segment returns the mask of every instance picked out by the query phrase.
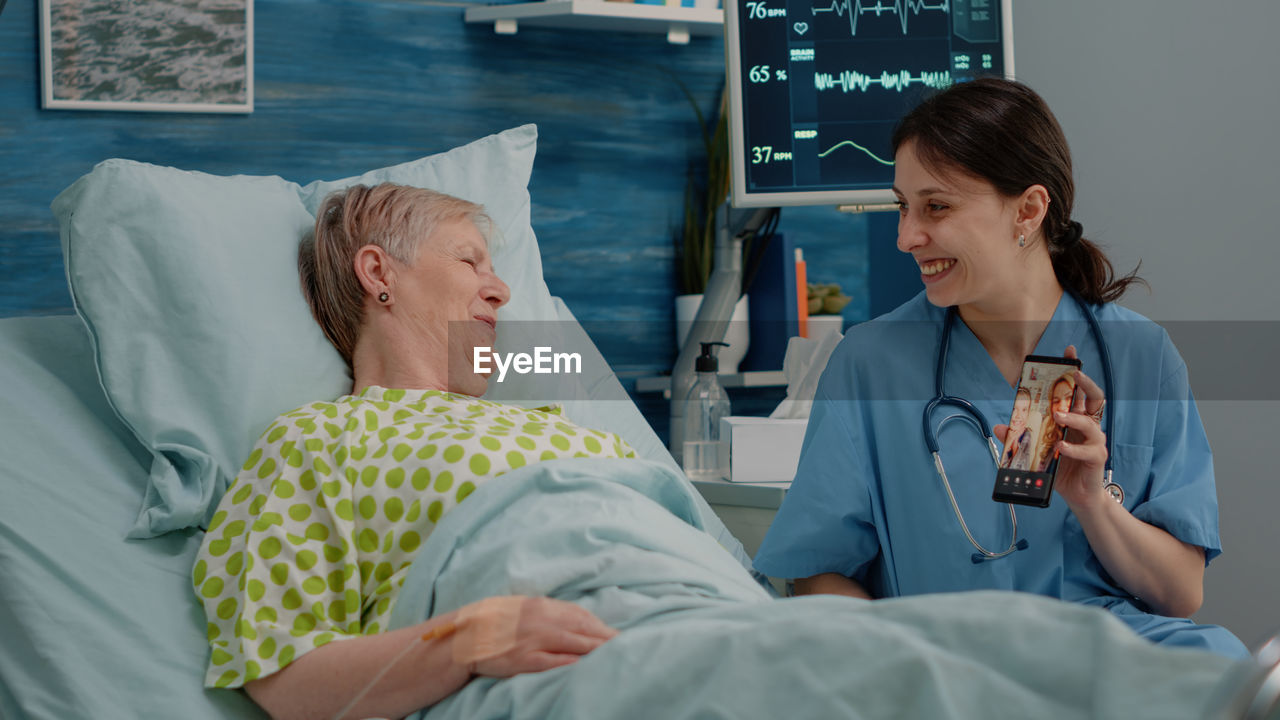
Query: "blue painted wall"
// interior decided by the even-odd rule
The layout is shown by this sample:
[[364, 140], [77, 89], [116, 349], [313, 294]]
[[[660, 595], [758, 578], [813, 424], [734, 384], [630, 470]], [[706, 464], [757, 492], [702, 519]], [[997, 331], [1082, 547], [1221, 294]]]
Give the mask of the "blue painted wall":
[[[487, 24], [465, 24], [461, 5], [380, 0], [258, 0], [255, 4], [255, 112], [245, 116], [40, 110], [37, 0], [9, 0], [0, 20], [0, 316], [71, 312], [51, 203], [56, 194], [104, 158], [121, 157], [213, 173], [275, 174], [300, 183], [336, 178], [430, 154], [525, 122], [539, 125], [539, 151], [532, 180], [533, 224], [541, 244], [547, 283], [588, 327], [606, 357], [624, 379], [668, 370], [675, 354], [671, 299], [676, 294], [671, 237], [678, 225], [687, 163], [699, 152], [700, 137], [690, 106], [663, 67], [677, 73], [709, 111], [723, 83], [723, 43], [717, 38], [696, 38], [687, 46], [670, 45], [659, 35], [526, 28], [514, 36], [497, 36]], [[867, 220], [823, 208], [784, 209], [780, 228], [805, 249], [811, 280], [840, 282], [853, 298], [845, 319], [862, 320], [868, 316]]]

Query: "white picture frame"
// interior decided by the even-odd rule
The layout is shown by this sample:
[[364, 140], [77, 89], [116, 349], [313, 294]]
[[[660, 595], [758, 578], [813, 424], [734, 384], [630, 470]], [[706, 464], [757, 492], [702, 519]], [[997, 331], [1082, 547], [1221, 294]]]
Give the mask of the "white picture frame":
[[108, 0], [40, 0], [41, 99], [44, 109], [217, 113], [251, 113], [253, 109], [253, 0], [149, 0], [124, 3]]

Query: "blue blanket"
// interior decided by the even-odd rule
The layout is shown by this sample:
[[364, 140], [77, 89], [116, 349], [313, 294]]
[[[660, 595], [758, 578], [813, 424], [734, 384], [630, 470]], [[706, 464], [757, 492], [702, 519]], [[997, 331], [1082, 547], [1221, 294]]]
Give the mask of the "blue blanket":
[[577, 460], [550, 461], [518, 470], [484, 486], [442, 520], [409, 573], [394, 611], [393, 624], [400, 628], [492, 595], [541, 595], [579, 603], [622, 633], [571, 666], [507, 679], [478, 678], [424, 715], [432, 719], [681, 718], [995, 718], [1200, 717], [1231, 668], [1229, 660], [1201, 651], [1164, 649], [1141, 639], [1105, 611], [1023, 594], [988, 592], [928, 596], [870, 602], [836, 597], [772, 598], [699, 524], [688, 481], [647, 460]]

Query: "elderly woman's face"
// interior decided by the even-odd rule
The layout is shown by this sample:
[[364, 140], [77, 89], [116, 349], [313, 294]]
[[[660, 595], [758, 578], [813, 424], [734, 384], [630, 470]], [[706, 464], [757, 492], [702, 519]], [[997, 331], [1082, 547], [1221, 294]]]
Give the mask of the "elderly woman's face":
[[487, 386], [486, 377], [473, 372], [474, 347], [493, 347], [496, 339], [497, 310], [510, 299], [510, 289], [494, 272], [484, 237], [470, 220], [461, 219], [440, 225], [430, 237], [421, 241], [416, 260], [397, 286], [397, 302], [412, 314], [439, 354], [447, 356], [449, 390], [477, 396], [483, 394]]

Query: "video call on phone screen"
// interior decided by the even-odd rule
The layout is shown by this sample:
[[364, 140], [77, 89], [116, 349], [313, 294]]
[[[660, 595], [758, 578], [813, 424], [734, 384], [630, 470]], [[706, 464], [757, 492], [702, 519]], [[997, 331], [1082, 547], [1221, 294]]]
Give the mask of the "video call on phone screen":
[[1075, 391], [1075, 364], [1027, 360], [1024, 364], [997, 473], [997, 481], [993, 496], [997, 500], [1043, 506], [1048, 504], [1058, 461], [1055, 445], [1062, 435], [1062, 428], [1053, 421], [1053, 411], [1069, 412]]

